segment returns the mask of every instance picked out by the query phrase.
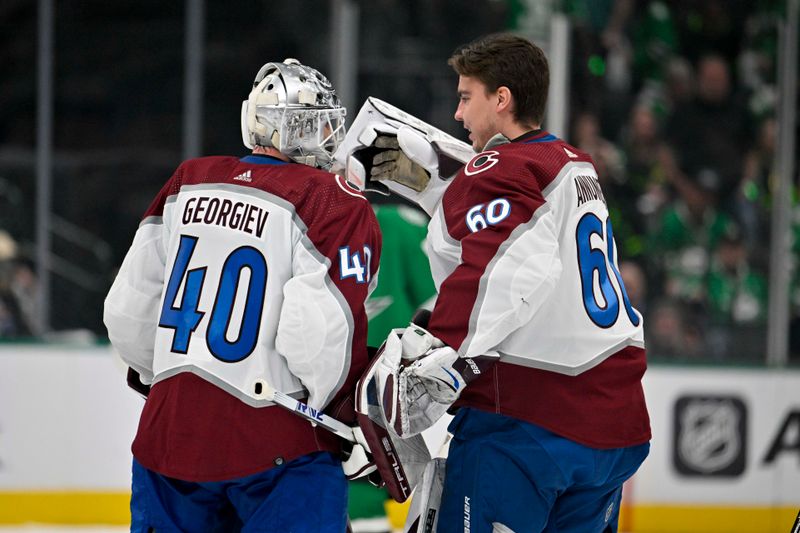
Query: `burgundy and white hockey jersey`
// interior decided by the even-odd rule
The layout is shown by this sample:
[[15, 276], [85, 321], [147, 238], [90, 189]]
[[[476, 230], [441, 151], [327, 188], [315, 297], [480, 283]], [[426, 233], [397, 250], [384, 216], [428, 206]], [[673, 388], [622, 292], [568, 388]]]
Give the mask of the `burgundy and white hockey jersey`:
[[456, 405], [473, 407], [529, 421], [575, 441], [600, 449], [642, 444], [650, 439], [649, 421], [641, 383], [646, 366], [641, 315], [630, 304], [617, 266], [616, 251], [607, 207], [591, 157], [541, 129], [476, 155], [454, 178], [429, 224], [428, 251], [439, 295], [429, 323], [429, 330], [467, 358], [494, 358], [496, 365], [483, 366], [482, 374], [467, 387]]
[[307, 422], [270, 403], [265, 397], [266, 384], [337, 416], [352, 416], [344, 401], [367, 364], [365, 300], [376, 283], [381, 241], [379, 228], [369, 203], [340, 177], [320, 170], [266, 156], [253, 155], [245, 157], [207, 157], [184, 162], [162, 189], [146, 213], [107, 298], [104, 319], [112, 343], [127, 364], [139, 372], [145, 382], [153, 381], [133, 447], [134, 456], [146, 467], [166, 475], [190, 481], [222, 480], [248, 475], [317, 450], [338, 450], [336, 438], [318, 432]]

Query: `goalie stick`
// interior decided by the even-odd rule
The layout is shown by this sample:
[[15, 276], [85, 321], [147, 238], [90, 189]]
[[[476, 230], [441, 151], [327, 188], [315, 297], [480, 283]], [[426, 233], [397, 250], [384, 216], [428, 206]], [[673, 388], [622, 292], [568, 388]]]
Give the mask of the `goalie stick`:
[[[368, 445], [366, 450], [371, 453], [387, 491], [392, 498], [399, 502], [405, 501], [422, 475], [422, 471], [430, 458], [422, 436], [418, 435], [406, 440], [392, 438], [383, 426], [370, 422], [368, 416], [357, 409], [357, 416]], [[332, 432], [338, 436], [355, 444], [362, 444], [356, 439], [353, 429], [340, 421], [310, 407], [305, 403], [271, 387], [268, 383], [263, 381], [260, 396]], [[406, 466], [402, 463], [412, 455], [420, 457]], [[362, 388], [360, 383], [358, 388], [360, 392]]]
[[308, 420], [313, 424], [318, 425], [344, 439], [354, 443], [357, 442], [351, 427], [338, 420], [323, 413], [307, 405], [307, 404], [271, 387], [268, 383], [262, 381], [262, 396], [280, 406]]
[[[309, 406], [305, 403], [271, 387], [267, 382], [261, 380], [261, 397], [278, 405], [308, 420], [313, 424], [318, 425], [344, 439], [354, 443], [358, 442], [351, 427]], [[129, 367], [126, 376], [128, 386], [146, 399], [150, 391], [150, 386], [142, 383], [139, 372]]]
[[422, 435], [418, 434], [408, 438], [402, 438], [393, 434], [387, 429], [388, 425], [381, 406], [383, 391], [378, 389], [378, 381], [375, 375], [381, 365], [381, 355], [386, 346], [385, 341], [375, 358], [359, 381], [356, 392], [356, 411], [359, 425], [390, 496], [396, 501], [402, 503], [410, 497], [412, 491], [422, 477], [425, 468], [430, 459], [430, 454]]

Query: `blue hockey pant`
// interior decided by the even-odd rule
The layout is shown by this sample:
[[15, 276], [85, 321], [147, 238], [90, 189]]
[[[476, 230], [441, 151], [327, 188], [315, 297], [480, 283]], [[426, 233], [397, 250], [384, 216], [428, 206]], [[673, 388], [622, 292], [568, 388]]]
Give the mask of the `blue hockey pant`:
[[559, 436], [538, 426], [512, 418], [468, 408], [461, 408], [448, 429], [454, 436], [450, 444], [438, 529], [438, 533], [491, 533], [496, 524], [501, 532], [510, 530], [516, 533], [616, 533], [623, 482], [635, 473], [648, 454], [649, 443], [618, 449], [594, 449]]
[[134, 460], [133, 465], [131, 510], [132, 519], [131, 533], [189, 533], [244, 532], [341, 533], [345, 531], [347, 518], [347, 482], [342, 470], [340, 460], [328, 452], [316, 452], [251, 476], [220, 482], [187, 482], [164, 476], [147, 469]]

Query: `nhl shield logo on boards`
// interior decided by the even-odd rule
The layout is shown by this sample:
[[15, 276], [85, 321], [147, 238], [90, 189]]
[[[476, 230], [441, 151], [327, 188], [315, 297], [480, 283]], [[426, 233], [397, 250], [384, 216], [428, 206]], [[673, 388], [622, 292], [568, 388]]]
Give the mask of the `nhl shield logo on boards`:
[[687, 396], [679, 397], [675, 404], [674, 414], [673, 463], [678, 473], [687, 476], [720, 477], [737, 477], [745, 471], [747, 450], [747, 410], [743, 400], [734, 396]]

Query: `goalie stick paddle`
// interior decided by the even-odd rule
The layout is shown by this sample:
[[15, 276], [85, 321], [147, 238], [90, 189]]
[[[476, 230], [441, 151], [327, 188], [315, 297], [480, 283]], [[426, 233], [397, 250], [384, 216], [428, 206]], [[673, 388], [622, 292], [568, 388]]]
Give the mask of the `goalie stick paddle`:
[[313, 424], [318, 425], [344, 439], [354, 443], [357, 442], [351, 427], [307, 405], [307, 404], [271, 387], [269, 384], [261, 384], [265, 387], [262, 393], [264, 397], [278, 405], [308, 420]]
[[425, 467], [430, 460], [430, 454], [423, 437], [419, 434], [404, 439], [391, 434], [387, 428], [387, 423], [382, 411], [380, 395], [378, 391], [376, 373], [381, 361], [381, 354], [386, 346], [386, 341], [359, 382], [356, 394], [356, 410], [359, 426], [371, 452], [376, 466], [390, 496], [396, 501], [402, 503], [410, 497], [412, 491], [422, 476]]

